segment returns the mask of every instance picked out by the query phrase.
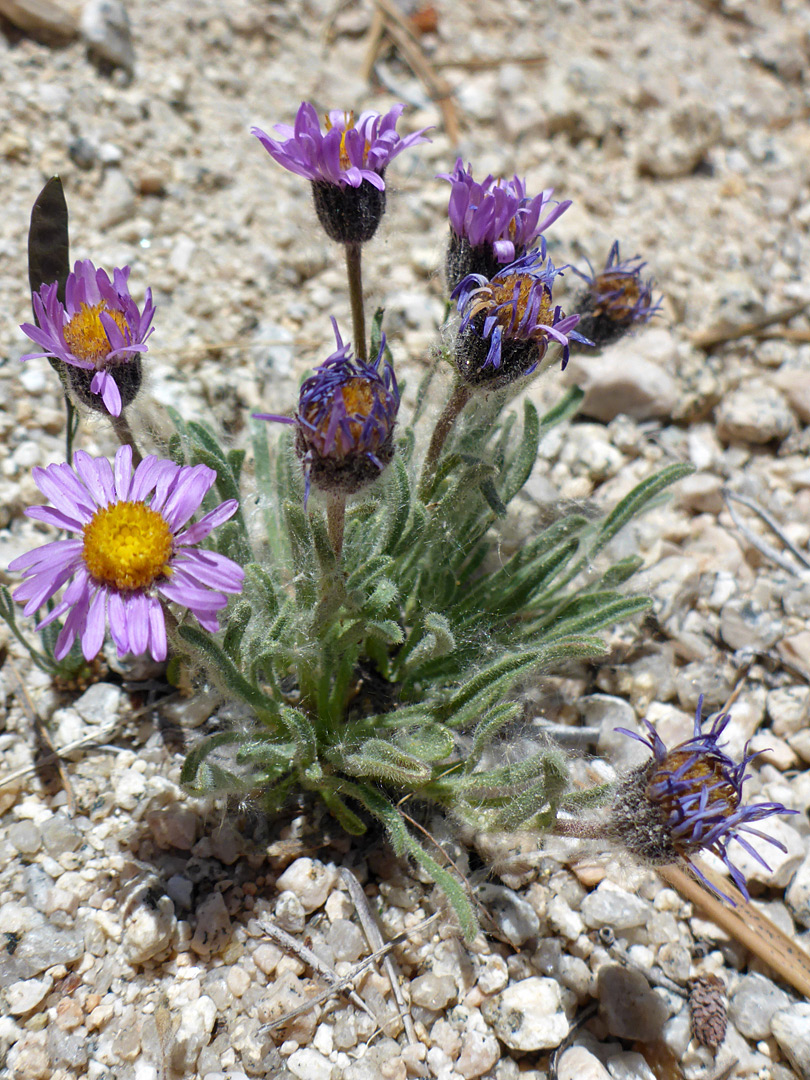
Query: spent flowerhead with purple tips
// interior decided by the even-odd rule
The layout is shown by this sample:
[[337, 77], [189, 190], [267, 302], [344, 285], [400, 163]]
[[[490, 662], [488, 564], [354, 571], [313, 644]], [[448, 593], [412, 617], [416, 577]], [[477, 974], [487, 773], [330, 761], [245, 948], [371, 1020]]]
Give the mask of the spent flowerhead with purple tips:
[[409, 147], [425, 142], [424, 129], [403, 137], [395, 129], [405, 106], [396, 104], [384, 115], [371, 111], [363, 112], [356, 121], [353, 114], [332, 110], [326, 115], [323, 128], [313, 104], [302, 102], [293, 127], [282, 124], [274, 125], [279, 138], [273, 138], [256, 126], [250, 129], [274, 160], [290, 171], [312, 181], [315, 206], [320, 222], [331, 239], [344, 243], [363, 243], [372, 237], [385, 210], [385, 171], [392, 159]]
[[[648, 734], [645, 738], [623, 728], [615, 729], [643, 743], [653, 753], [650, 761], [631, 772], [618, 788], [611, 813], [610, 832], [626, 846], [631, 853], [650, 865], [659, 866], [687, 860], [702, 850], [711, 851], [723, 861], [740, 892], [747, 898], [748, 892], [743, 875], [733, 863], [728, 849], [732, 841], [737, 842], [767, 870], [767, 863], [745, 837], [753, 835], [784, 851], [784, 846], [777, 840], [753, 827], [753, 823], [776, 814], [795, 814], [780, 803], [743, 804], [743, 785], [750, 776], [745, 770], [757, 753], [749, 753], [746, 745], [741, 762], [736, 762], [722, 748], [720, 738], [731, 717], [729, 713], [717, 715], [708, 731], [704, 731], [701, 720], [703, 697], [697, 705], [693, 737], [668, 750], [652, 724], [645, 720]], [[692, 864], [693, 870], [712, 891], [733, 904]]]
[[575, 329], [580, 317], [575, 314], [567, 316], [553, 303], [552, 288], [555, 280], [563, 271], [546, 258], [545, 242], [541, 239], [541, 245], [490, 277], [478, 274], [468, 275], [452, 292], [462, 319], [456, 346], [456, 364], [460, 375], [469, 385], [493, 387], [509, 383], [534, 371], [546, 353], [550, 341], [556, 342], [562, 347], [563, 369], [567, 361], [570, 340], [584, 340]]
[[660, 311], [661, 299], [653, 300], [653, 278], [642, 279], [642, 271], [647, 264], [637, 256], [623, 261], [620, 257], [619, 242], [615, 240], [603, 270], [586, 274], [572, 267], [575, 273], [585, 281], [586, 285], [575, 301], [578, 310], [581, 314], [580, 330], [597, 346], [604, 346], [618, 340], [635, 327], [647, 322]]
[[354, 493], [378, 477], [394, 455], [393, 435], [400, 402], [400, 396], [392, 366], [387, 360], [382, 364], [386, 341], [383, 334], [377, 358], [369, 364], [351, 356], [351, 346], [343, 344], [336, 322], [332, 319], [337, 348], [301, 386], [298, 410], [294, 418], [273, 414], [254, 414], [255, 418], [295, 425], [296, 431], [296, 450], [303, 463], [305, 479], [305, 503], [312, 485], [326, 492]]
[[26, 323], [20, 328], [44, 351], [23, 356], [22, 361], [44, 356], [66, 365], [65, 373], [71, 388], [84, 403], [117, 417], [136, 395], [141, 383], [140, 354], [147, 351], [146, 342], [152, 332], [151, 325], [154, 313], [151, 290], [147, 289], [142, 312], [130, 294], [128, 284], [130, 267], [114, 269], [112, 281], [104, 269], [96, 269], [90, 259], [76, 262], [66, 281], [64, 305], [58, 298], [58, 283], [45, 284], [32, 296], [36, 324]]
[[216, 480], [216, 472], [204, 465], [183, 466], [149, 455], [132, 471], [132, 449], [126, 445], [117, 451], [113, 465], [105, 458], [94, 458], [82, 451], [75, 451], [72, 469], [68, 462], [33, 469], [34, 481], [52, 505], [29, 507], [26, 515], [75, 535], [43, 545], [14, 560], [8, 568], [26, 578], [13, 594], [28, 616], [35, 613], [67, 583], [63, 596], [38, 626], [38, 630], [66, 615], [54, 652], [56, 660], [64, 659], [78, 636], [85, 659], [92, 660], [102, 648], [107, 624], [120, 655], [150, 653], [158, 662], [168, 655], [163, 601], [170, 601], [189, 609], [207, 631], [219, 629], [216, 613], [227, 605], [227, 594], [241, 592], [244, 576], [242, 568], [223, 555], [196, 547], [212, 530], [230, 518], [238, 508], [237, 500], [225, 501], [194, 524], [187, 524]]
[[557, 220], [571, 204], [570, 200], [556, 202], [550, 198], [554, 189], [548, 189], [532, 197], [527, 196], [525, 182], [514, 176], [512, 180], [495, 179], [490, 175], [480, 182], [474, 181], [470, 165], [465, 168], [460, 157], [452, 173], [440, 174], [438, 178], [446, 180], [452, 185], [448, 210], [451, 232], [446, 264], [448, 286], [452, 291], [469, 272], [492, 276], [500, 268], [522, 256], [534, 245], [541, 233]]

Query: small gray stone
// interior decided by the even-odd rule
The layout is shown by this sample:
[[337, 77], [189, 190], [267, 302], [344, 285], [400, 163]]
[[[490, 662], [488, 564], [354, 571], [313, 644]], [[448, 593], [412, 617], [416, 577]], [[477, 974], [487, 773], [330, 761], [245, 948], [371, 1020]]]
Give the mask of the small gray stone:
[[580, 912], [586, 925], [593, 928], [608, 926], [615, 931], [643, 925], [648, 921], [652, 913], [651, 905], [636, 895], [627, 892], [607, 879], [599, 884], [597, 889], [586, 896], [582, 901]]
[[784, 635], [784, 627], [781, 621], [770, 612], [763, 610], [754, 600], [744, 597], [734, 597], [723, 606], [720, 616], [720, 634], [727, 645], [734, 650], [758, 648], [765, 650], [775, 644]]
[[770, 1033], [770, 1024], [773, 1014], [791, 1004], [790, 997], [761, 974], [749, 974], [740, 978], [729, 994], [728, 1014], [738, 1031], [747, 1038], [758, 1040], [766, 1038]]
[[780, 736], [790, 735], [806, 727], [810, 718], [810, 686], [789, 686], [769, 691], [766, 700], [767, 713], [771, 719], [774, 733]]
[[643, 1042], [650, 1042], [660, 1037], [663, 1025], [668, 1015], [668, 1009], [663, 999], [653, 991], [644, 975], [639, 971], [612, 964], [600, 968], [597, 981], [599, 1002], [599, 1014], [610, 1034], [621, 1039], [637, 1039]]
[[133, 185], [119, 168], [110, 168], [107, 172], [98, 194], [98, 204], [100, 208], [97, 218], [98, 227], [105, 230], [129, 220], [134, 216], [136, 203]]
[[73, 707], [86, 723], [93, 725], [107, 725], [117, 716], [121, 705], [123, 694], [121, 688], [113, 684], [100, 682], [93, 685], [73, 703]]
[[678, 384], [665, 368], [645, 358], [641, 351], [628, 351], [623, 341], [620, 361], [608, 348], [600, 356], [589, 356], [585, 353], [573, 355], [565, 374], [567, 384], [577, 383], [584, 389], [585, 395], [580, 410], [582, 415], [607, 423], [620, 414], [625, 414], [637, 420], [646, 420], [670, 416], [678, 401]]
[[143, 899], [126, 922], [122, 939], [124, 952], [129, 962], [134, 965], [142, 964], [167, 948], [171, 942], [176, 926], [173, 902], [168, 896], [162, 896], [156, 901]]
[[771, 1032], [788, 1059], [801, 1077], [810, 1077], [810, 1004], [801, 1001], [775, 1013], [771, 1019]]
[[83, 1071], [87, 1064], [88, 1059], [87, 1040], [85, 1036], [69, 1033], [62, 1030], [56, 1025], [49, 1025], [48, 1032], [48, 1047], [53, 1064], [74, 1070]]
[[410, 985], [410, 993], [413, 1004], [434, 1011], [442, 1010], [457, 997], [457, 988], [455, 980], [449, 976], [437, 976], [431, 973], [427, 973], [413, 980]]
[[579, 699], [578, 708], [585, 724], [599, 728], [597, 748], [600, 755], [616, 765], [631, 767], [641, 764], [648, 758], [649, 754], [642, 744], [615, 731], [616, 727], [624, 727], [634, 732], [642, 733], [634, 709], [624, 699], [606, 694], [593, 694]]
[[610, 1080], [610, 1074], [601, 1062], [583, 1046], [574, 1046], [564, 1052], [559, 1061], [557, 1073], [559, 1080]]
[[298, 1048], [289, 1058], [287, 1064], [290, 1072], [301, 1080], [331, 1080], [333, 1073], [331, 1061], [316, 1050], [309, 1048]]
[[283, 891], [277, 899], [274, 911], [275, 920], [280, 927], [290, 933], [300, 933], [304, 928], [306, 920], [306, 913], [298, 897], [292, 891]]
[[539, 934], [540, 922], [537, 914], [530, 904], [511, 889], [491, 883], [485, 883], [476, 890], [476, 894], [496, 924], [502, 935], [513, 947], [518, 948]]
[[716, 417], [718, 437], [727, 442], [761, 445], [771, 442], [784, 440], [795, 429], [796, 423], [794, 416], [780, 393], [770, 385], [761, 381], [754, 380], [725, 395], [718, 407]]
[[201, 996], [183, 1007], [180, 1016], [180, 1025], [173, 1037], [172, 1054], [172, 1064], [175, 1071], [181, 1075], [190, 1076], [195, 1072], [197, 1061], [203, 1046], [208, 1043], [217, 1017], [217, 1008], [213, 1000], [207, 994]]
[[14, 822], [9, 826], [7, 836], [9, 841], [19, 854], [28, 855], [33, 854], [39, 849], [41, 841], [40, 829], [30, 820]]
[[658, 1080], [645, 1059], [640, 1053], [626, 1051], [609, 1057], [607, 1062], [608, 1070], [612, 1080]]
[[323, 906], [336, 880], [337, 872], [334, 866], [324, 864], [319, 861], [304, 857], [295, 860], [278, 878], [277, 885], [279, 892], [287, 891], [294, 892], [307, 915]]
[[84, 954], [83, 938], [73, 931], [57, 929], [49, 924], [43, 924], [28, 931], [12, 955], [13, 966], [18, 978], [28, 978], [58, 964], [69, 966], [79, 960]]
[[54, 882], [52, 877], [44, 870], [39, 863], [28, 865], [23, 872], [23, 882], [27, 899], [32, 906], [38, 911], [46, 913], [48, 901]]
[[50, 976], [46, 976], [41, 979], [31, 979], [14, 982], [5, 990], [8, 1011], [13, 1015], [18, 1016], [25, 1015], [42, 1002], [53, 986], [53, 980]]
[[80, 18], [79, 29], [90, 50], [101, 60], [115, 67], [120, 67], [130, 75], [134, 70], [135, 58], [130, 23], [126, 8], [117, 0], [86, 0]]
[[500, 1058], [500, 1049], [497, 1039], [488, 1032], [472, 1029], [463, 1034], [460, 1054], [454, 1066], [456, 1072], [467, 1080], [477, 1077], [489, 1072]]
[[328, 944], [332, 949], [335, 960], [340, 961], [354, 962], [362, 956], [367, 948], [365, 938], [360, 928], [350, 921], [345, 919], [336, 919], [331, 925], [327, 937]]
[[197, 911], [197, 925], [191, 943], [191, 948], [200, 955], [207, 957], [225, 947], [230, 937], [231, 923], [228, 911], [221, 893], [216, 891], [205, 898]]
[[59, 811], [46, 820], [41, 826], [42, 840], [45, 847], [49, 854], [56, 857], [66, 852], [71, 852], [77, 849], [82, 841], [82, 835], [73, 822], [63, 813]]
[[513, 983], [497, 996], [484, 1002], [481, 1007], [482, 1015], [493, 1028], [497, 1036], [511, 1049], [524, 1051], [556, 1047], [567, 1035], [571, 1026], [563, 1010], [559, 984], [551, 978], [531, 977]]
[[808, 854], [801, 863], [792, 880], [785, 896], [786, 903], [795, 919], [804, 926], [810, 927], [810, 854]]

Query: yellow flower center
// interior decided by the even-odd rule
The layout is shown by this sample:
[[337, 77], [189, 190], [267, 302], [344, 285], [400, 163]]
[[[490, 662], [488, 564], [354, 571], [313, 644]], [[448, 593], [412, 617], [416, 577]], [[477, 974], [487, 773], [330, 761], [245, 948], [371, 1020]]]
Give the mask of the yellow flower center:
[[[519, 325], [523, 319], [533, 291], [536, 286], [535, 280], [529, 275], [511, 275], [502, 282], [494, 282], [475, 299], [469, 310], [471, 317], [482, 311], [489, 311], [492, 307], [499, 306], [497, 314], [498, 321], [505, 330], [514, 325]], [[552, 323], [551, 295], [548, 289], [544, 288], [537, 313], [535, 327], [541, 328]], [[519, 290], [515, 299], [515, 284], [519, 282]], [[532, 333], [527, 336], [545, 336], [541, 333], [537, 334]]]
[[637, 277], [623, 274], [612, 274], [607, 272], [597, 276], [593, 288], [597, 295], [608, 293], [616, 294], [605, 298], [594, 309], [595, 315], [604, 315], [616, 321], [621, 321], [631, 316], [634, 307], [640, 296], [640, 291]]
[[693, 762], [679, 778], [677, 782], [681, 794], [667, 796], [662, 801], [668, 814], [678, 805], [682, 805], [685, 796], [693, 792], [696, 796], [710, 787], [706, 809], [718, 811], [727, 815], [733, 813], [739, 804], [740, 798], [738, 791], [724, 776], [720, 763], [708, 753], [697, 756], [692, 752], [674, 750], [668, 754], [663, 767], [651, 775], [650, 786], [663, 781], [683, 766], [690, 758], [694, 758]]
[[172, 552], [173, 536], [170, 528], [164, 517], [141, 502], [122, 501], [98, 510], [84, 529], [83, 560], [94, 580], [122, 591], [146, 588], [162, 577], [169, 576], [171, 572], [168, 562]]
[[[346, 149], [346, 133], [355, 127], [354, 115], [353, 110], [349, 112], [344, 112], [344, 126], [341, 138], [339, 156], [341, 169], [348, 169], [353, 165]], [[362, 163], [364, 166], [367, 162], [367, 157], [370, 147], [370, 143], [366, 140], [364, 146]], [[328, 114], [325, 118], [325, 127], [328, 132], [333, 126]]]
[[[349, 439], [341, 426], [336, 430], [334, 453], [340, 456], [345, 456], [355, 450], [362, 436], [364, 423], [371, 414], [376, 401], [382, 402], [385, 397], [382, 387], [373, 387], [367, 379], [355, 376], [339, 389], [349, 420], [349, 428], [352, 435]], [[369, 434], [365, 442], [364, 449], [377, 449], [383, 440], [384, 433], [376, 430]], [[331, 418], [331, 408], [318, 424], [318, 433], [325, 436]], [[315, 423], [319, 407], [313, 406], [305, 416], [310, 423]]]
[[110, 349], [110, 342], [100, 317], [101, 312], [106, 312], [124, 333], [128, 327], [123, 313], [109, 309], [104, 300], [93, 306], [82, 303], [79, 311], [73, 315], [63, 330], [65, 341], [71, 352], [80, 359], [91, 362], [98, 367], [105, 360]]

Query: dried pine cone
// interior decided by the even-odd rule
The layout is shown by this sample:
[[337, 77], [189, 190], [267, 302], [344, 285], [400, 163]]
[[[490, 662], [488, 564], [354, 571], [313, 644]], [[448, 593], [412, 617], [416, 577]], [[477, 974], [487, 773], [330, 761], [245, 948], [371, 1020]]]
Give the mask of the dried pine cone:
[[724, 983], [717, 975], [703, 974], [690, 980], [688, 1002], [691, 1018], [691, 1029], [693, 1038], [700, 1044], [709, 1048], [715, 1054], [725, 1038], [727, 1023], [727, 1019]]

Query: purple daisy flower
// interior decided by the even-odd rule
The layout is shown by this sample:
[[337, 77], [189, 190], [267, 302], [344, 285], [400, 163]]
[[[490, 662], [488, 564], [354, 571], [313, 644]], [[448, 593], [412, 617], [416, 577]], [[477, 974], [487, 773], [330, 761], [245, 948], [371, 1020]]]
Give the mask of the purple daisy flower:
[[400, 401], [400, 396], [392, 365], [386, 360], [380, 373], [380, 366], [385, 350], [384, 334], [377, 357], [371, 364], [352, 357], [351, 346], [343, 344], [335, 318], [331, 319], [338, 347], [301, 386], [298, 410], [294, 418], [275, 414], [254, 414], [254, 418], [294, 425], [296, 429], [296, 450], [303, 463], [305, 482], [305, 506], [308, 499], [311, 484], [326, 492], [354, 493], [378, 477], [394, 455], [393, 435]]
[[383, 116], [371, 111], [363, 112], [355, 123], [354, 114], [333, 110], [326, 115], [323, 132], [316, 110], [311, 103], [303, 102], [298, 110], [294, 127], [282, 124], [274, 125], [280, 139], [273, 139], [257, 126], [250, 129], [270, 155], [283, 167], [311, 181], [316, 211], [328, 237], [340, 243], [363, 243], [373, 236], [385, 210], [385, 171], [391, 160], [407, 148], [426, 141], [423, 129], [403, 138], [395, 130], [405, 105], [397, 104]]
[[641, 272], [647, 264], [637, 256], [624, 260], [620, 259], [619, 242], [614, 241], [604, 268], [598, 274], [592, 267], [590, 276], [572, 267], [573, 271], [586, 282], [586, 287], [574, 301], [581, 314], [580, 330], [598, 346], [604, 346], [618, 340], [635, 327], [644, 324], [660, 312], [661, 298], [653, 302], [654, 279], [642, 280]]
[[456, 348], [456, 362], [461, 377], [472, 385], [504, 385], [535, 370], [545, 354], [550, 340], [562, 345], [563, 367], [567, 364], [570, 339], [589, 343], [574, 329], [580, 320], [577, 314], [565, 316], [560, 307], [553, 305], [552, 287], [555, 280], [563, 271], [546, 258], [546, 243], [541, 237], [541, 245], [488, 278], [480, 274], [470, 274], [457, 285], [452, 294], [462, 318]]
[[22, 361], [46, 356], [69, 366], [69, 383], [80, 398], [92, 407], [99, 408], [98, 395], [109, 415], [116, 417], [135, 396], [140, 386], [140, 354], [147, 351], [146, 341], [152, 332], [151, 324], [154, 313], [151, 290], [147, 289], [142, 313], [131, 296], [128, 287], [129, 267], [114, 269], [112, 282], [104, 269], [96, 269], [90, 259], [76, 262], [65, 284], [65, 304], [58, 300], [58, 283], [44, 285], [32, 295], [36, 324], [24, 323], [20, 329], [45, 351], [22, 356]]
[[[652, 865], [664, 865], [684, 860], [702, 850], [710, 850], [722, 860], [739, 890], [747, 899], [749, 894], [742, 874], [732, 862], [728, 850], [731, 841], [739, 842], [766, 870], [770, 867], [742, 834], [757, 836], [783, 851], [787, 849], [779, 841], [752, 827], [751, 823], [774, 815], [796, 813], [779, 803], [743, 804], [743, 783], [751, 777], [745, 770], [757, 753], [749, 753], [747, 745], [741, 762], [737, 763], [721, 749], [720, 737], [731, 718], [729, 713], [719, 714], [708, 731], [703, 731], [701, 718], [703, 702], [702, 695], [697, 706], [693, 737], [669, 751], [652, 724], [645, 720], [649, 735], [644, 737], [622, 728], [615, 729], [641, 742], [651, 750], [653, 757], [648, 763], [632, 771], [618, 788], [611, 816], [610, 830], [633, 854]], [[692, 869], [708, 888], [724, 899], [733, 902], [708, 881], [695, 865], [690, 862]]]
[[226, 501], [189, 527], [185, 527], [216, 480], [216, 472], [204, 465], [182, 467], [149, 455], [132, 471], [132, 448], [124, 445], [116, 453], [114, 467], [104, 458], [94, 458], [80, 450], [75, 452], [73, 469], [67, 462], [33, 469], [33, 479], [52, 505], [30, 507], [27, 516], [80, 536], [50, 542], [14, 560], [8, 568], [27, 578], [13, 594], [28, 616], [34, 614], [69, 581], [63, 597], [36, 628], [40, 629], [67, 614], [53, 654], [58, 661], [65, 657], [79, 636], [85, 660], [92, 660], [102, 648], [107, 622], [120, 655], [150, 653], [158, 662], [167, 656], [167, 638], [161, 597], [188, 608], [207, 631], [219, 630], [216, 612], [227, 606], [227, 593], [240, 593], [245, 575], [241, 567], [223, 555], [194, 547], [237, 511], [237, 500]]
[[544, 230], [560, 217], [571, 204], [570, 200], [556, 202], [551, 199], [554, 190], [550, 188], [531, 198], [527, 196], [525, 183], [516, 176], [511, 180], [495, 179], [490, 175], [480, 183], [473, 180], [471, 166], [464, 167], [460, 157], [453, 173], [439, 174], [438, 178], [446, 180], [452, 185], [448, 209], [451, 231], [450, 243], [446, 259], [447, 285], [452, 291], [468, 273], [481, 273], [490, 278], [502, 266], [513, 262], [527, 252]]

